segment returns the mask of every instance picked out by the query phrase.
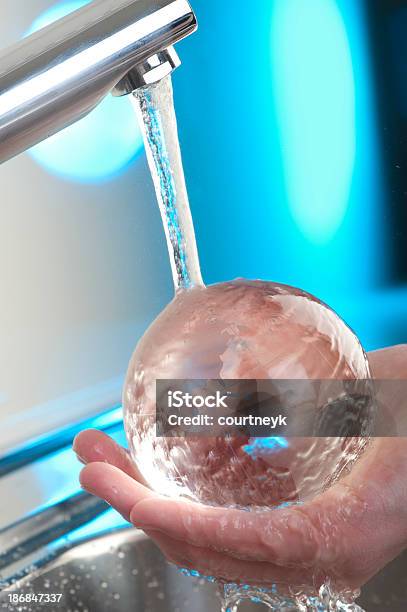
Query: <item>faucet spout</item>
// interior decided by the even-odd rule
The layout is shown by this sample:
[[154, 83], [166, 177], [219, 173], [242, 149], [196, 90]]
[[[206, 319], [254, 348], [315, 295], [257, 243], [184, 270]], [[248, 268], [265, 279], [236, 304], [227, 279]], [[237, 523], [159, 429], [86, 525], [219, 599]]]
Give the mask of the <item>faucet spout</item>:
[[196, 18], [187, 0], [97, 0], [28, 37], [5, 51], [0, 59], [0, 163], [4, 162], [85, 116], [108, 94], [124, 95], [138, 88], [157, 81], [171, 72], [180, 63], [172, 45], [193, 32], [197, 28]]

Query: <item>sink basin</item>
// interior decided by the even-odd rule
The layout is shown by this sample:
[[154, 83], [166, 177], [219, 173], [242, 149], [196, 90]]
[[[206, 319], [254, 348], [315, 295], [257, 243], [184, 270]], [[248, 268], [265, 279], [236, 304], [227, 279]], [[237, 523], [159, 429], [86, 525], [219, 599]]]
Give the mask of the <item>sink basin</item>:
[[[215, 585], [202, 579], [182, 575], [175, 567], [166, 562], [157, 548], [143, 533], [133, 529], [123, 529], [82, 543], [62, 553], [39, 570], [0, 593], [0, 609], [14, 611], [18, 609], [34, 612], [40, 610], [74, 612], [173, 612], [216, 612], [220, 608]], [[405, 579], [407, 564], [407, 553], [394, 561], [365, 587], [359, 602], [367, 612], [405, 612], [407, 605], [407, 585]], [[18, 594], [39, 593], [62, 593], [61, 603], [52, 605], [26, 604], [18, 608], [9, 604], [9, 597], [13, 592]], [[238, 609], [246, 612], [261, 612], [262, 606], [247, 602]]]
[[[56, 604], [56, 610], [88, 612], [176, 612], [204, 612], [220, 610], [219, 601], [217, 595], [216, 586], [201, 579], [182, 575], [178, 569], [166, 562], [156, 546], [140, 531], [129, 529], [122, 530], [82, 543], [67, 551], [46, 565], [33, 576], [29, 576], [0, 594], [0, 609], [16, 610], [16, 607], [4, 607], [9, 600], [9, 595], [14, 591], [20, 593], [63, 593], [60, 604]], [[38, 607], [32, 605], [22, 610], [47, 610], [46, 606]], [[258, 610], [259, 605], [246, 608]]]

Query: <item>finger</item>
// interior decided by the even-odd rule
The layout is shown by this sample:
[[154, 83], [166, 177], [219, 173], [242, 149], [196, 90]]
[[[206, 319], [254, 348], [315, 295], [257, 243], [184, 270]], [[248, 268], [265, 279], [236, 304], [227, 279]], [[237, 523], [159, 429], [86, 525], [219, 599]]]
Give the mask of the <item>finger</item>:
[[80, 478], [80, 482], [83, 489], [96, 496], [104, 500], [115, 509], [127, 520], [129, 520], [132, 508], [140, 501], [151, 498], [151, 499], [159, 497], [150, 490], [116, 467], [107, 463], [90, 463], [81, 471]]
[[198, 572], [204, 577], [215, 577], [219, 580], [224, 580], [228, 582], [248, 584], [263, 587], [278, 585], [281, 593], [287, 593], [290, 586], [295, 585], [299, 588], [303, 587], [310, 593], [321, 585], [314, 586], [314, 572], [305, 571], [289, 568], [282, 568], [269, 563], [259, 562], [245, 562], [213, 550], [193, 546], [184, 542], [180, 542], [160, 532], [148, 531], [147, 535], [155, 542], [168, 561], [182, 568]]
[[[159, 504], [153, 503], [148, 499], [138, 502], [131, 512], [131, 520], [137, 526], [145, 530], [159, 531], [179, 541], [225, 553], [238, 559], [253, 561], [267, 561], [280, 566], [290, 566], [306, 568], [317, 567], [350, 577], [356, 569], [365, 580], [401, 551], [407, 542], [405, 500], [407, 494], [405, 486], [400, 487], [399, 478], [407, 470], [407, 445], [393, 442], [393, 458], [389, 459], [389, 449], [376, 445], [367, 455], [366, 460], [357, 465], [351, 475], [312, 501], [297, 507], [270, 510], [266, 512], [244, 512], [238, 510], [206, 507], [190, 502], [162, 499]], [[384, 471], [380, 472], [379, 466], [384, 466]]]
[[407, 345], [399, 345], [375, 351], [368, 353], [368, 358], [372, 373], [374, 378], [387, 380], [392, 379], [407, 379]]
[[79, 459], [85, 464], [96, 462], [106, 462], [118, 468], [133, 478], [146, 485], [144, 480], [133, 462], [127, 450], [117, 444], [114, 440], [104, 433], [100, 431], [91, 429], [82, 432], [77, 435], [73, 444], [73, 448]]
[[317, 547], [316, 527], [311, 524], [306, 514], [296, 508], [276, 510], [264, 512], [247, 512], [233, 509], [213, 508], [190, 502], [162, 498], [158, 504], [146, 499], [137, 503], [130, 514], [131, 522], [143, 530], [159, 531], [179, 541], [183, 541], [198, 547], [209, 548], [243, 560], [269, 561], [281, 565], [295, 561], [305, 564], [312, 565], [315, 559]]

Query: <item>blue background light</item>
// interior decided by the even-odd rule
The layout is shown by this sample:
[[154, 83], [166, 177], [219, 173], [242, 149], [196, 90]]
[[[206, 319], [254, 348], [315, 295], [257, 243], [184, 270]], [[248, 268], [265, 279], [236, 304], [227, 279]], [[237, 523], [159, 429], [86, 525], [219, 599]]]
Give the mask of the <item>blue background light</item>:
[[[233, 5], [233, 19], [227, 18], [230, 8], [211, 0], [193, 0], [200, 24], [199, 32], [182, 43], [183, 66], [174, 76], [176, 107], [189, 192], [205, 281], [209, 283], [240, 277], [265, 279], [304, 288], [329, 304], [356, 331], [367, 350], [407, 339], [403, 323], [394, 324], [394, 308], [397, 301], [397, 322], [407, 315], [407, 303], [393, 290], [391, 209], [396, 208], [387, 175], [389, 153], [383, 145], [383, 130], [374, 51], [376, 43], [369, 26], [375, 9], [370, 3], [351, 0], [276, 0], [252, 2], [248, 11], [246, 1], [238, 0]], [[229, 50], [235, 45], [238, 36], [238, 52], [231, 57]]]
[[288, 205], [298, 227], [311, 242], [325, 243], [330, 241], [340, 226], [347, 211], [355, 160], [356, 133], [355, 116], [355, 88], [352, 61], [347, 32], [336, 2], [332, 0], [286, 0], [274, 3], [271, 34], [271, 55], [276, 106], [280, 128], [284, 171]]
[[[133, 108], [127, 97], [115, 98], [109, 95], [85, 118], [32, 148], [29, 152], [33, 159], [48, 171], [66, 179], [90, 183], [113, 178], [126, 169], [143, 147], [142, 138]], [[89, 0], [73, 0], [55, 5], [39, 16], [33, 23], [27, 35], [36, 31], [78, 9], [89, 3]]]

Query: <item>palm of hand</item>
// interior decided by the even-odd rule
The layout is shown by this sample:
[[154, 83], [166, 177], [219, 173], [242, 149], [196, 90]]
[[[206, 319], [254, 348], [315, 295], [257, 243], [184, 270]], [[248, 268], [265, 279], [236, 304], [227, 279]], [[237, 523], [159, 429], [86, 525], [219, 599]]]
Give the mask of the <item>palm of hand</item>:
[[[235, 510], [209, 507], [181, 500], [169, 499], [149, 490], [125, 450], [101, 432], [87, 431], [80, 434], [75, 441], [74, 448], [81, 460], [87, 464], [81, 475], [81, 485], [88, 491], [104, 499], [134, 525], [144, 530], [157, 544], [168, 559], [178, 565], [229, 581], [268, 585], [295, 585], [313, 589], [328, 577], [339, 587], [358, 588], [407, 546], [407, 439], [377, 438], [351, 472], [326, 492], [301, 506], [254, 513]], [[404, 347], [395, 347], [369, 355], [374, 376], [382, 378], [407, 378], [407, 354]]]

